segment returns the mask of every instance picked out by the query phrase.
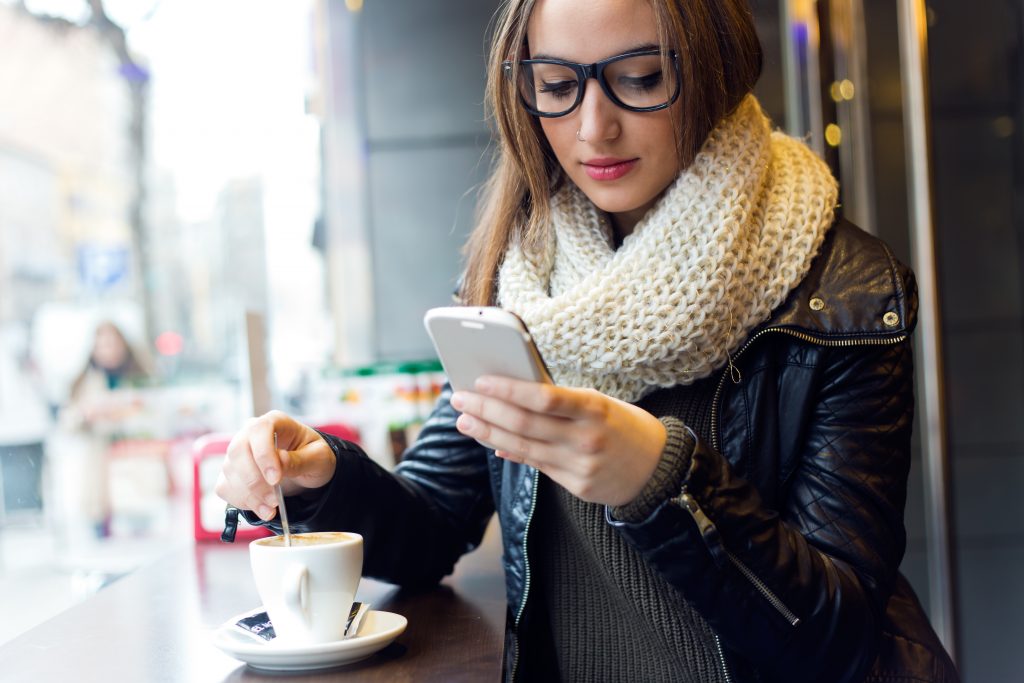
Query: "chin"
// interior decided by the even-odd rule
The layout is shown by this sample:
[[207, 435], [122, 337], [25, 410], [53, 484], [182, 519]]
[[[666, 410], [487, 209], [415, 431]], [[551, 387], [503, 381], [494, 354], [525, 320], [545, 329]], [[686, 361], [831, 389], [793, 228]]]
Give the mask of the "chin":
[[584, 185], [579, 185], [580, 188], [595, 206], [602, 211], [610, 213], [618, 213], [631, 212], [648, 203], [650, 198], [624, 188], [594, 187], [593, 181]]

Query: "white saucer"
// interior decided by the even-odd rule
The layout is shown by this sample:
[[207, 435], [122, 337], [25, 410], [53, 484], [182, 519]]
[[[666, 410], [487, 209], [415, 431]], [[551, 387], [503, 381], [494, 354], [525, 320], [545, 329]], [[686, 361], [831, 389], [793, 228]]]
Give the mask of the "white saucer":
[[309, 645], [290, 645], [277, 641], [261, 643], [237, 631], [233, 626], [239, 617], [235, 617], [222, 624], [213, 634], [213, 644], [226, 653], [246, 663], [253, 668], [275, 671], [301, 671], [326, 668], [357, 662], [368, 657], [387, 646], [404, 631], [407, 625], [407, 618], [398, 614], [381, 611], [371, 610], [366, 614], [357, 636], [334, 642]]

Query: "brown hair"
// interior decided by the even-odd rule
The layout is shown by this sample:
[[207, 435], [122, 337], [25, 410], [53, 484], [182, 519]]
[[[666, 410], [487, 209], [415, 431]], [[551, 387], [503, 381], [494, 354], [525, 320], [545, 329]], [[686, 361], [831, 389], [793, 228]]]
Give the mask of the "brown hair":
[[[521, 105], [515, 84], [516, 74], [509, 78], [503, 74], [502, 61], [521, 57], [526, 49], [526, 25], [537, 0], [506, 0], [497, 17], [489, 55], [486, 99], [497, 135], [495, 167], [483, 190], [477, 216], [477, 224], [466, 245], [467, 262], [459, 298], [467, 305], [490, 305], [495, 303], [497, 270], [512, 239], [534, 248], [547, 240], [549, 199], [564, 181], [564, 174], [537, 121]], [[681, 88], [680, 120], [674, 122], [677, 151], [682, 169], [690, 164], [712, 128], [751, 91], [762, 70], [762, 53], [747, 0], [646, 0], [652, 3], [660, 44], [679, 53]]]
[[[135, 382], [140, 381], [148, 377], [149, 371], [118, 326], [113, 321], [105, 320], [98, 323], [94, 332], [94, 342], [89, 358], [84, 367], [72, 384], [70, 392], [70, 399], [77, 400], [84, 387], [88, 376], [91, 371], [99, 370], [109, 374], [115, 374], [120, 378], [129, 382]], [[94, 359], [96, 341], [102, 332], [109, 332], [114, 334], [125, 349], [125, 359], [118, 368], [101, 368]]]

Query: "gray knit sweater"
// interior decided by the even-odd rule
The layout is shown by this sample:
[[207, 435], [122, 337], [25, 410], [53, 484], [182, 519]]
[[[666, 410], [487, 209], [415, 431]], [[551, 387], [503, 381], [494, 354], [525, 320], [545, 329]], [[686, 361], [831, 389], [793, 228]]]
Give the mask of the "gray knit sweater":
[[[621, 681], [718, 683], [724, 680], [713, 633], [702, 617], [605, 522], [603, 506], [582, 501], [542, 475], [531, 543], [532, 563], [547, 613], [558, 669], [549, 676], [566, 681]], [[695, 442], [684, 423], [703, 436], [710, 428], [711, 382], [703, 381], [691, 386], [657, 391], [638, 404], [663, 420], [668, 432], [668, 440], [659, 467], [639, 496], [628, 505], [613, 510], [613, 517], [636, 522], [648, 516], [658, 505], [679, 492]]]

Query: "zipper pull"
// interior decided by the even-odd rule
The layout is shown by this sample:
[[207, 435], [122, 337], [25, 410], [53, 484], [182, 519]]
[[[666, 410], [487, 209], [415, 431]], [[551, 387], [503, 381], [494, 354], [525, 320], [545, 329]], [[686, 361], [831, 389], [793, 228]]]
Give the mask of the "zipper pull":
[[225, 526], [220, 538], [222, 542], [229, 543], [233, 543], [237, 532], [238, 525], [239, 509], [229, 504], [225, 510]]
[[724, 567], [728, 562], [728, 555], [717, 528], [700, 507], [695, 499], [685, 491], [677, 500], [690, 514], [694, 520], [705, 543], [717, 566]]
[[[742, 381], [742, 377], [740, 372], [733, 362], [731, 353], [726, 349], [729, 376], [735, 385], [739, 385]], [[733, 330], [733, 317], [731, 309], [729, 312], [729, 329]], [[745, 345], [740, 347], [741, 353]]]
[[740, 370], [733, 363], [731, 355], [727, 353], [728, 369], [731, 381], [736, 385], [740, 384], [742, 380], [742, 376]]

